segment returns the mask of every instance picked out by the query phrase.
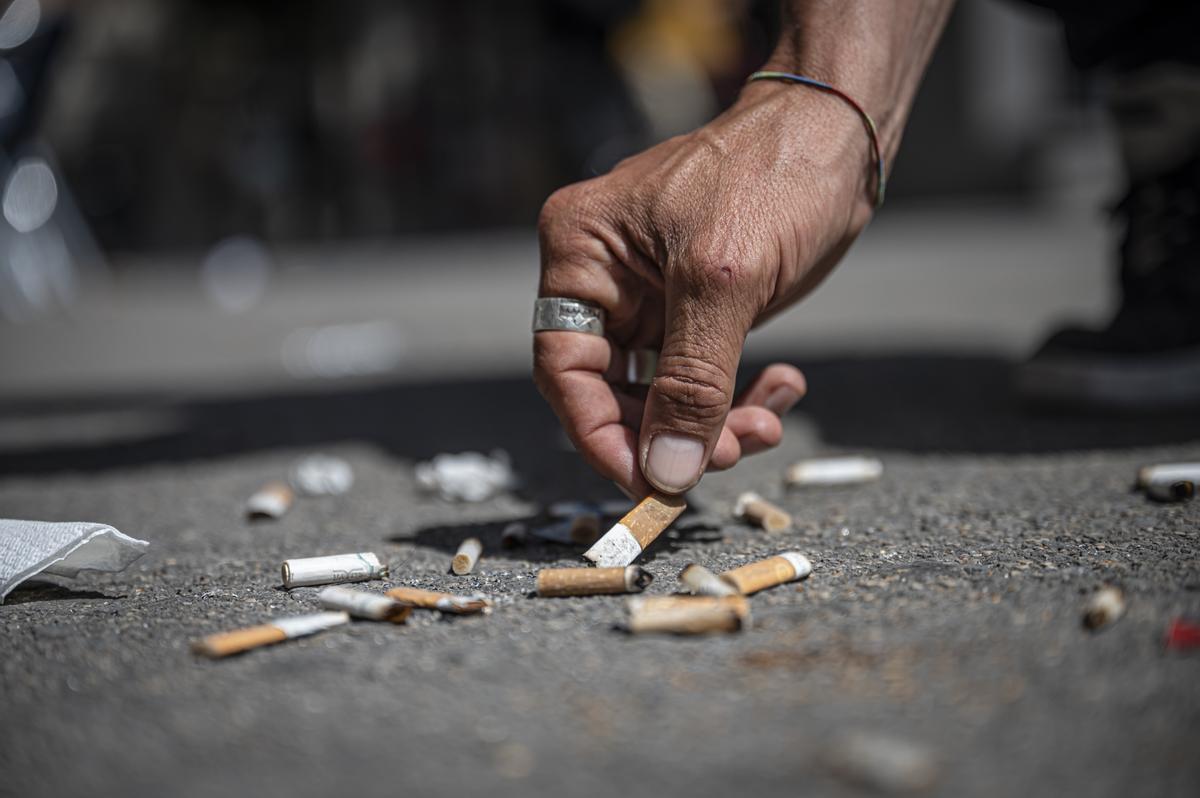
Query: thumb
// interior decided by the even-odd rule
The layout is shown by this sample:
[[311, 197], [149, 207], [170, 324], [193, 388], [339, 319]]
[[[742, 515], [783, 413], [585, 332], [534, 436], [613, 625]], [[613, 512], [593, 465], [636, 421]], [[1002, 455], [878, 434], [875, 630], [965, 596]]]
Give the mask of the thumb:
[[753, 317], [731, 269], [690, 269], [691, 279], [667, 282], [664, 339], [655, 378], [647, 396], [640, 436], [640, 453], [643, 476], [658, 490], [671, 494], [684, 492], [699, 481], [715, 448], [730, 409], [741, 352]]

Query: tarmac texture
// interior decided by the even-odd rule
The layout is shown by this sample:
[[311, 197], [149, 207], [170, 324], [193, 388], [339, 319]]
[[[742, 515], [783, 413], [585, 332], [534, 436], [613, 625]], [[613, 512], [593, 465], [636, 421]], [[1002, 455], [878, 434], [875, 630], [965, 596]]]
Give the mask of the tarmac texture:
[[[1143, 417], [1080, 417], [1028, 414], [1006, 393], [1006, 363], [988, 358], [911, 357], [816, 361], [806, 366], [812, 393], [788, 418], [784, 445], [725, 474], [708, 476], [690, 498], [691, 512], [641, 558], [655, 579], [646, 594], [674, 593], [678, 571], [693, 561], [718, 571], [790, 549], [805, 553], [815, 565], [810, 579], [753, 596], [751, 627], [738, 634], [693, 638], [626, 635], [624, 597], [531, 598], [538, 568], [581, 564], [579, 548], [541, 544], [503, 551], [498, 534], [506, 521], [532, 515], [548, 500], [617, 497], [563, 443], [554, 420], [525, 379], [365, 387], [326, 394], [227, 397], [194, 403], [144, 396], [4, 405], [3, 415], [73, 420], [77, 434], [0, 449], [0, 517], [100, 521], [152, 543], [149, 553], [126, 572], [18, 588], [0, 610], [0, 793], [17, 796], [595, 795], [855, 795], [865, 791], [938, 795], [1196, 795], [1200, 782], [1200, 654], [1163, 650], [1162, 634], [1175, 616], [1200, 617], [1200, 504], [1156, 505], [1130, 489], [1139, 465], [1200, 458], [1200, 412], [1165, 412]], [[221, 661], [200, 660], [188, 650], [195, 637], [317, 609], [316, 588], [282, 590], [278, 566], [286, 558], [374, 550], [391, 565], [391, 578], [363, 585], [376, 592], [398, 584], [493, 596], [491, 616], [453, 617], [417, 610], [404, 626], [362, 622]], [[476, 505], [450, 504], [418, 490], [413, 466], [439, 451], [486, 450], [508, 449], [526, 487]], [[355, 486], [344, 496], [301, 498], [280, 521], [246, 521], [242, 502], [264, 481], [282, 477], [298, 457], [316, 450], [345, 457], [355, 468]], [[835, 489], [784, 490], [782, 469], [801, 456], [841, 452], [879, 455], [886, 469], [879, 483]], [[733, 500], [753, 488], [793, 513], [794, 529], [771, 535], [730, 518]], [[1080, 624], [1088, 594], [1105, 583], [1121, 586], [1129, 601], [1125, 617], [1095, 633]], [[452, 551], [471, 534], [483, 539], [484, 554], [471, 576], [449, 574]]]

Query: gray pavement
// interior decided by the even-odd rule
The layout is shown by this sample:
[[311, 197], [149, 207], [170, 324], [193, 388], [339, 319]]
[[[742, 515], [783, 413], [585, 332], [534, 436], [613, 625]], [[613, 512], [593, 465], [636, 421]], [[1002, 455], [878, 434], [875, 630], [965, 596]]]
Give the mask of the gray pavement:
[[[375, 384], [319, 393], [279, 389], [184, 400], [152, 393], [4, 403], [7, 417], [45, 421], [0, 449], [0, 517], [101, 520], [153, 543], [149, 554], [127, 572], [17, 590], [0, 611], [0, 794], [67, 795], [728, 795], [859, 794], [888, 746], [908, 745], [916, 786], [933, 795], [1195, 795], [1200, 779], [1200, 655], [1163, 651], [1160, 637], [1172, 616], [1200, 616], [1200, 505], [1156, 505], [1129, 491], [1135, 469], [1148, 462], [1200, 458], [1200, 414], [1184, 411], [1141, 418], [1027, 414], [1008, 393], [1004, 358], [918, 353], [804, 361], [813, 394], [788, 417], [785, 445], [730, 472], [707, 477], [691, 499], [695, 512], [645, 555], [654, 594], [668, 593], [688, 561], [721, 569], [790, 548], [805, 552], [816, 565], [810, 580], [755, 596], [752, 627], [737, 635], [692, 639], [627, 636], [612, 627], [624, 617], [620, 597], [528, 598], [537, 568], [577, 563], [577, 551], [546, 545], [502, 552], [498, 528], [550, 499], [616, 495], [563, 447], [553, 420], [523, 377]], [[280, 590], [277, 565], [286, 557], [373, 549], [393, 565], [391, 583], [491, 593], [498, 601], [491, 617], [450, 618], [422, 612], [400, 627], [362, 623], [221, 662], [198, 661], [187, 649], [196, 636], [315, 608], [315, 589]], [[507, 447], [526, 481], [525, 491], [472, 506], [449, 505], [416, 491], [413, 463], [436, 452]], [[347, 496], [303, 499], [279, 522], [248, 523], [239, 516], [243, 498], [303, 454], [319, 449], [351, 460], [358, 479]], [[882, 481], [862, 487], [784, 492], [781, 469], [801, 455], [841, 451], [877, 453], [887, 464]], [[730, 502], [745, 487], [775, 498], [796, 516], [795, 530], [772, 536], [728, 520]], [[1106, 582], [1128, 591], [1129, 613], [1109, 629], [1091, 634], [1079, 624], [1086, 593]], [[447, 575], [451, 551], [469, 533], [483, 537], [485, 555], [469, 578]]]

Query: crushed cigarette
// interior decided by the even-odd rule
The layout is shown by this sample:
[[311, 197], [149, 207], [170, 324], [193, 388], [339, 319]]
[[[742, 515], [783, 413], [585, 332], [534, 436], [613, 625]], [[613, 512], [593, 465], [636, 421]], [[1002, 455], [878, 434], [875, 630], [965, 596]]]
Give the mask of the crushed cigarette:
[[1190, 482], [1194, 484], [1200, 483], [1200, 462], [1193, 462], [1189, 463], [1173, 463], [1152, 465], [1140, 468], [1137, 475], [1137, 488], [1142, 489], [1148, 489], [1152, 484], [1161, 483]]
[[817, 458], [800, 461], [789, 467], [785, 474], [785, 482], [790, 485], [798, 486], [807, 485], [838, 485], [862, 483], [877, 480], [882, 475], [883, 465], [879, 459], [858, 456]]
[[1145, 489], [1147, 496], [1153, 500], [1166, 503], [1186, 501], [1194, 497], [1196, 491], [1195, 482], [1184, 480], [1176, 481], [1157, 481], [1149, 483]]
[[737, 595], [737, 590], [710, 570], [700, 565], [694, 563], [686, 566], [679, 574], [678, 579], [692, 594], [708, 596], [722, 596]]
[[500, 543], [503, 548], [508, 549], [519, 547], [525, 545], [528, 532], [528, 528], [525, 523], [517, 521], [518, 522], [512, 522], [505, 526], [500, 535]]
[[340, 495], [346, 493], [353, 484], [354, 476], [353, 469], [347, 461], [341, 458], [322, 454], [315, 454], [304, 458], [294, 465], [289, 476], [291, 484], [303, 494], [312, 496], [329, 495]]
[[466, 539], [462, 542], [453, 558], [451, 568], [454, 574], [460, 576], [469, 574], [473, 569], [482, 552], [482, 542], [477, 538], [472, 537]]
[[277, 519], [283, 516], [293, 504], [294, 498], [294, 492], [290, 486], [280, 481], [271, 481], [262, 486], [246, 502], [246, 516], [252, 519], [263, 518]]
[[1115, 622], [1124, 614], [1126, 605], [1123, 592], [1118, 588], [1107, 585], [1092, 595], [1088, 602], [1083, 618], [1083, 623], [1086, 628], [1095, 631]]
[[353, 617], [377, 621], [404, 622], [411, 613], [412, 607], [380, 594], [367, 591], [338, 585], [323, 588], [316, 597], [327, 610], [344, 611]]
[[533, 536], [544, 541], [575, 545], [592, 545], [600, 538], [600, 517], [593, 513], [585, 513], [563, 519], [547, 526], [535, 527], [530, 531]]
[[686, 502], [683, 497], [652, 493], [631, 510], [587, 551], [583, 556], [598, 566], [605, 567], [625, 566], [634, 561], [686, 508]]
[[194, 653], [214, 658], [219, 658], [295, 638], [310, 635], [349, 622], [349, 616], [345, 611], [319, 613], [272, 620], [265, 624], [212, 635], [192, 643], [192, 649]]
[[462, 596], [410, 587], [398, 587], [387, 590], [386, 595], [394, 600], [416, 607], [456, 614], [490, 613], [492, 605], [491, 601], [482, 595]]
[[640, 592], [653, 581], [653, 576], [639, 566], [631, 565], [623, 567], [542, 569], [537, 576], [537, 595], [544, 597], [555, 597], [631, 593]]
[[423, 489], [438, 493], [444, 500], [453, 501], [481, 502], [500, 492], [512, 489], [517, 485], [509, 455], [504, 450], [495, 450], [489, 456], [474, 451], [455, 454], [439, 454], [430, 461], [416, 465], [416, 480]]
[[812, 572], [812, 566], [807, 557], [796, 552], [785, 552], [776, 556], [748, 564], [720, 575], [720, 579], [733, 587], [742, 595], [749, 595], [768, 588], [807, 577]]
[[628, 629], [633, 634], [648, 633], [697, 634], [738, 631], [748, 625], [750, 620], [749, 602], [742, 596], [711, 597], [707, 596], [654, 596], [631, 598], [628, 603], [629, 618]]
[[735, 516], [748, 520], [756, 524], [766, 531], [774, 533], [784, 531], [792, 526], [792, 518], [787, 512], [752, 492], [744, 492], [739, 497], [736, 503], [734, 511]]
[[337, 555], [286, 560], [281, 567], [284, 588], [365, 581], [383, 578], [388, 575], [388, 568], [374, 553], [365, 552]]

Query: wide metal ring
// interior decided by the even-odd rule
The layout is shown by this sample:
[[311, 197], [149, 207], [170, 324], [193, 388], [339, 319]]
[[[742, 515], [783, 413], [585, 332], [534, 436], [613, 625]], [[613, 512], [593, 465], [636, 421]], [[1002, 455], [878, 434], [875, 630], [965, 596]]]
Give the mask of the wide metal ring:
[[598, 306], [581, 300], [557, 297], [544, 297], [536, 299], [533, 317], [532, 332], [551, 330], [570, 331], [603, 336], [605, 331], [605, 311]]

